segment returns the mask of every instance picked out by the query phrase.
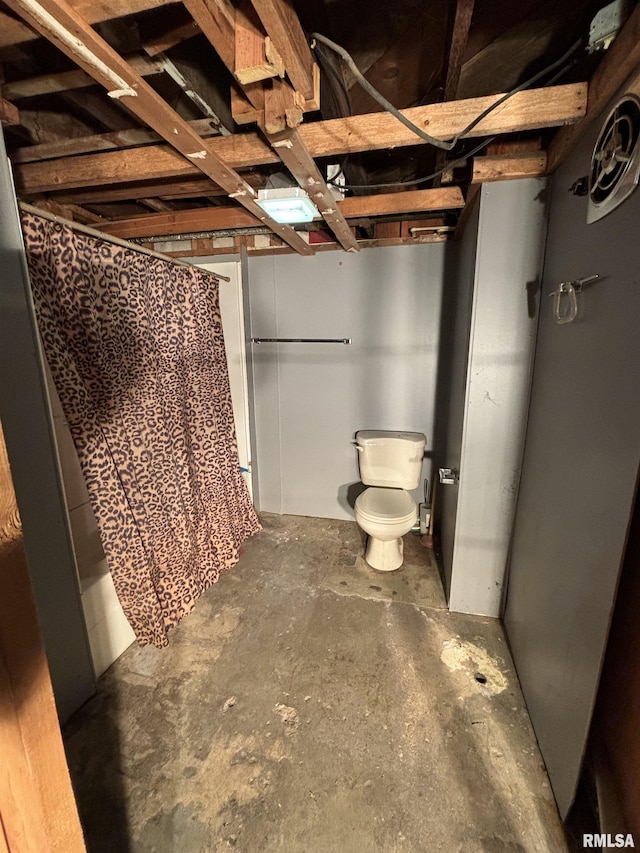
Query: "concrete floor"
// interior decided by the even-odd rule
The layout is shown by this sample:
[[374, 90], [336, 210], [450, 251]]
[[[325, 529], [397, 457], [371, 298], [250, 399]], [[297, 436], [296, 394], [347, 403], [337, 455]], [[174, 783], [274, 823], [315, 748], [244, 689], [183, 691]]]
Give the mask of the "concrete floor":
[[168, 650], [132, 646], [100, 681], [99, 692], [65, 727], [66, 746], [90, 853], [208, 853], [212, 851], [311, 853], [566, 853], [562, 829], [499, 622], [447, 613], [437, 571], [416, 536], [407, 536], [405, 566], [391, 575], [376, 574], [361, 561], [362, 541], [356, 523], [264, 514], [264, 532], [247, 542], [240, 563], [212, 587], [173, 635]]

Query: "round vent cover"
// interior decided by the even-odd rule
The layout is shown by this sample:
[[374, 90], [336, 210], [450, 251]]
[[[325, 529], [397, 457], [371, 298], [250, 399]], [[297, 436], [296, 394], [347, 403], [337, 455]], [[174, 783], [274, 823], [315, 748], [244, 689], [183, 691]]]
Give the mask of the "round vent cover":
[[589, 201], [587, 221], [594, 222], [611, 212], [629, 196], [637, 184], [640, 174], [640, 101], [634, 96], [626, 94], [614, 107], [606, 118], [594, 148], [589, 177]]

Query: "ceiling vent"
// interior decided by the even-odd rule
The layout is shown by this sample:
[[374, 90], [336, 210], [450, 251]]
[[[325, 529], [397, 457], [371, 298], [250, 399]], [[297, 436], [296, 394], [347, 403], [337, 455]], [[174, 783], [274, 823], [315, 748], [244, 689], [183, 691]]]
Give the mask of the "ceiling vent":
[[614, 107], [606, 118], [594, 148], [589, 177], [589, 197], [587, 215], [587, 222], [592, 223], [607, 215], [622, 203], [633, 191], [637, 185], [640, 177], [640, 100], [632, 95], [625, 95]]

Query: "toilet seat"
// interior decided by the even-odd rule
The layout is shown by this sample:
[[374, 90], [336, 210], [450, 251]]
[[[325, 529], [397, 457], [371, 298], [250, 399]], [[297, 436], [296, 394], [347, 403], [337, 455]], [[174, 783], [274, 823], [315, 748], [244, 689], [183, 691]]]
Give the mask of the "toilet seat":
[[369, 487], [357, 497], [355, 504], [356, 508], [361, 517], [380, 524], [388, 523], [393, 524], [417, 518], [417, 510], [416, 503], [408, 492], [403, 489]]

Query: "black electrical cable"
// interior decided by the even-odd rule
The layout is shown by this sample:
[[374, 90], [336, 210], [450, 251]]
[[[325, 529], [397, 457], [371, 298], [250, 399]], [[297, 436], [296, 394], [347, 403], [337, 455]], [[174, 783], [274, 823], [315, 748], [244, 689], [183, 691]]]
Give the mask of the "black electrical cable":
[[497, 100], [482, 112], [460, 132], [447, 141], [440, 140], [428, 134], [408, 119], [368, 82], [357, 67], [351, 55], [341, 46], [319, 33], [313, 33], [311, 39], [326, 45], [337, 53], [347, 64], [359, 83], [372, 97], [405, 126], [425, 141], [441, 149], [449, 151], [488, 115], [516, 94], [528, 88], [544, 76], [566, 62], [580, 46], [582, 42], [581, 38], [575, 41], [563, 56]]
[[[337, 183], [333, 180], [328, 183], [339, 188], [352, 190], [359, 189], [380, 189], [397, 186], [416, 186], [434, 179], [455, 166], [465, 162], [469, 157], [473, 156], [496, 139], [496, 135], [487, 138], [481, 143], [455, 160], [450, 161], [442, 168], [422, 178], [403, 181], [374, 184], [347, 184]], [[546, 84], [551, 86], [574, 65], [576, 60], [561, 68]], [[535, 76], [537, 81], [542, 74], [554, 69], [549, 67]], [[471, 125], [475, 126], [483, 116], [474, 120]], [[575, 43], [569, 55], [576, 49]]]
[[448, 170], [464, 162], [470, 157], [476, 154], [496, 139], [496, 136], [492, 136], [485, 139], [479, 144], [463, 155], [458, 159], [448, 162], [445, 166], [430, 174], [421, 178], [404, 181], [391, 182], [375, 184], [344, 184], [335, 182], [335, 180], [328, 180], [327, 183], [340, 189], [379, 189], [397, 186], [410, 186], [419, 185], [434, 179]]

